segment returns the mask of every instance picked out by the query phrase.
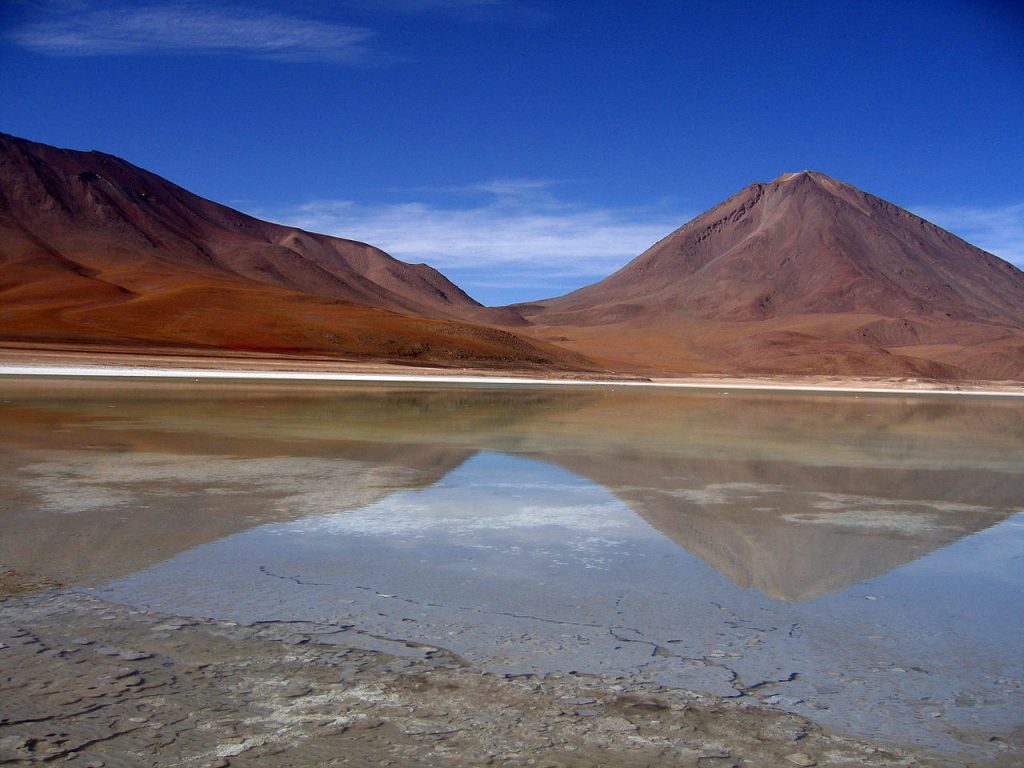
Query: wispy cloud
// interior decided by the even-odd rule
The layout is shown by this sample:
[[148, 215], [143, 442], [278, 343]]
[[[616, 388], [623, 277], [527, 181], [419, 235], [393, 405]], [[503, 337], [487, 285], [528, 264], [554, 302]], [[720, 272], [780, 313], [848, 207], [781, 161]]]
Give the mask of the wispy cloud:
[[342, 0], [343, 4], [348, 7], [367, 11], [388, 13], [402, 15], [443, 15], [469, 21], [543, 21], [549, 19], [551, 15], [548, 10], [516, 0]]
[[1024, 202], [1002, 206], [986, 207], [921, 206], [913, 208], [914, 213], [950, 231], [967, 241], [1024, 269]]
[[25, 24], [8, 32], [4, 37], [17, 45], [39, 53], [62, 56], [86, 56], [188, 53], [232, 53], [258, 58], [295, 62], [326, 61], [353, 63], [363, 58], [368, 52], [367, 42], [374, 34], [369, 29], [236, 6], [212, 6], [191, 2], [169, 4], [125, 5], [70, 9], [45, 19]]
[[409, 14], [426, 13], [436, 11], [455, 12], [496, 9], [512, 5], [504, 0], [342, 0], [346, 5], [396, 13]]
[[[493, 296], [502, 301], [533, 299], [567, 290], [613, 272], [690, 218], [683, 211], [660, 208], [609, 208], [569, 202], [556, 197], [552, 183], [530, 179], [498, 179], [446, 192], [458, 192], [473, 198], [460, 205], [443, 206], [419, 201], [370, 206], [347, 200], [315, 200], [288, 210], [253, 211], [258, 215], [301, 228], [372, 243], [404, 261], [425, 262], [445, 272], [477, 298]], [[497, 297], [494, 288], [508, 288], [515, 297]]]

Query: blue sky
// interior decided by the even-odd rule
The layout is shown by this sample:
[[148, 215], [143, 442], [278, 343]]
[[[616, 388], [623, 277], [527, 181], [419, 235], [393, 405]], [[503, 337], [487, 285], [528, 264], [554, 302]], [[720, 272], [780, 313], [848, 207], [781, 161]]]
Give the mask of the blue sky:
[[352, 0], [237, 3], [85, 0], [0, 0], [0, 130], [46, 143], [114, 153], [205, 196], [265, 218], [371, 242], [408, 261], [428, 261], [487, 304], [552, 296], [605, 276], [676, 227], [749, 183], [808, 168], [819, 170], [920, 213], [1007, 260], [1024, 266], [1024, 10], [1001, 0], [906, 2], [629, 2], [522, 0]]

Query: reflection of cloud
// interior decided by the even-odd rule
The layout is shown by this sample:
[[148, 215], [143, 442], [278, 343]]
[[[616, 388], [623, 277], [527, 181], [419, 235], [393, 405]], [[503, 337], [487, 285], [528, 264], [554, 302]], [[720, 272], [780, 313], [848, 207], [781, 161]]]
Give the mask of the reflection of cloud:
[[264, 504], [271, 503], [282, 513], [321, 514], [335, 510], [347, 504], [356, 505], [368, 503], [380, 497], [382, 488], [411, 481], [412, 473], [403, 469], [348, 460], [304, 457], [230, 458], [215, 456], [143, 453], [109, 455], [99, 452], [62, 452], [28, 465], [18, 481], [37, 495], [40, 509], [57, 513], [88, 513], [121, 506], [129, 510], [135, 505], [147, 505], [153, 498], [199, 492], [208, 496], [261, 493]]
[[562, 201], [553, 194], [550, 182], [528, 179], [492, 180], [457, 190], [438, 190], [433, 192], [461, 194], [465, 199], [449, 205], [418, 201], [370, 206], [346, 200], [315, 200], [286, 211], [253, 211], [258, 215], [301, 228], [372, 243], [404, 261], [428, 263], [446, 272], [470, 292], [499, 282], [503, 285], [526, 284], [534, 286], [534, 298], [550, 289], [550, 280], [599, 278], [607, 276], [685, 222], [690, 217], [677, 211], [603, 207]]
[[63, 14], [19, 27], [8, 33], [7, 38], [20, 46], [40, 53], [64, 56], [87, 56], [170, 53], [236, 53], [258, 58], [297, 62], [318, 61], [354, 62], [366, 54], [365, 42], [374, 34], [367, 29], [301, 18], [285, 14], [235, 7], [208, 7], [191, 1], [171, 4], [139, 6], [119, 5]]
[[349, 534], [380, 536], [408, 535], [442, 532], [447, 536], [456, 537], [491, 531], [526, 530], [553, 526], [581, 533], [616, 530], [621, 532], [628, 527], [628, 509], [619, 501], [576, 504], [507, 504], [488, 495], [472, 496], [456, 493], [439, 494], [431, 499], [416, 498], [410, 493], [403, 493], [356, 511], [303, 519], [281, 527], [286, 532]]
[[314, 533], [379, 536], [442, 534], [449, 543], [461, 539], [478, 540], [479, 536], [490, 532], [521, 533], [540, 532], [544, 529], [558, 528], [557, 540], [571, 547], [591, 547], [608, 540], [603, 535], [627, 536], [650, 535], [650, 529], [620, 500], [604, 488], [547, 463], [499, 454], [483, 453], [477, 455], [449, 474], [436, 486], [420, 491], [399, 492], [361, 509], [302, 519], [279, 527], [282, 533]]
[[548, 10], [515, 0], [343, 0], [343, 5], [353, 9], [402, 15], [442, 15], [464, 21], [545, 21], [551, 18], [551, 14]]
[[914, 213], [946, 229], [971, 243], [1024, 269], [1024, 202], [1002, 206], [984, 207], [922, 206], [913, 209]]

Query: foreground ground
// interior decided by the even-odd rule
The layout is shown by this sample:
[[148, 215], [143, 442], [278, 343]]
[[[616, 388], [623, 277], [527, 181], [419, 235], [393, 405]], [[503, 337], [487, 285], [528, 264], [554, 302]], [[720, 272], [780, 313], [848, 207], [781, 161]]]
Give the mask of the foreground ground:
[[317, 766], [326, 765], [463, 766], [914, 766], [1023, 765], [1024, 745], [1020, 740], [996, 743], [1003, 758], [989, 763], [921, 754], [834, 735], [799, 716], [738, 701], [722, 701], [683, 691], [573, 674], [507, 678], [484, 673], [443, 649], [399, 644], [396, 655], [331, 642], [341, 626], [271, 622], [250, 626], [158, 615], [103, 602], [83, 593], [57, 591], [16, 595], [27, 587], [8, 571], [4, 586], [9, 595], [0, 608], [0, 764], [54, 763], [72, 766]]

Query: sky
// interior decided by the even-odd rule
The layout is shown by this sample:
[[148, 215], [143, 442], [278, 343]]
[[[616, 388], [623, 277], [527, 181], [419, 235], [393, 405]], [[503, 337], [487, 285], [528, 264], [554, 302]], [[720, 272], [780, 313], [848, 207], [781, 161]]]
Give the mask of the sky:
[[0, 0], [0, 131], [53, 145], [113, 153], [201, 195], [266, 219], [372, 243], [403, 260], [436, 266], [478, 300], [493, 305], [557, 295], [605, 277], [679, 226], [745, 186], [803, 169], [819, 170], [916, 212], [1024, 268], [1024, 5], [998, 0], [836, 0], [809, 2], [562, 0], [306, 0], [245, 2], [77, 0]]

